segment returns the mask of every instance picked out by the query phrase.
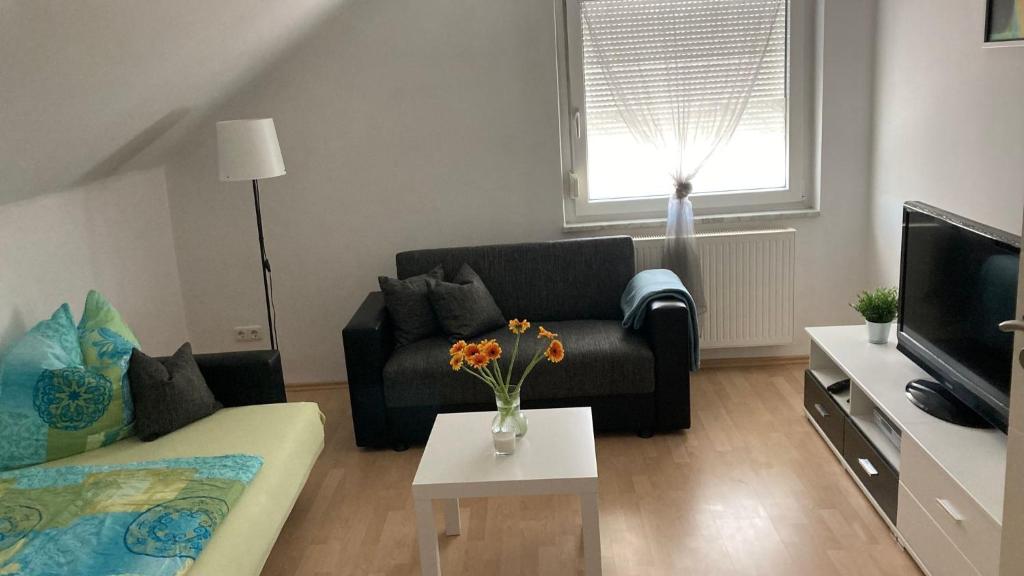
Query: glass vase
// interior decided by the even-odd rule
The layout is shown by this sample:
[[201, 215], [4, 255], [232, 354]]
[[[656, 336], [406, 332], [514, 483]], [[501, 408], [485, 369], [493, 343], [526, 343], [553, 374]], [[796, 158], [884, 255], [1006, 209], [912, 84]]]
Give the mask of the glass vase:
[[525, 435], [528, 428], [528, 422], [525, 415], [520, 411], [520, 397], [516, 395], [505, 398], [500, 396], [495, 397], [497, 412], [492, 421], [491, 429], [495, 452], [504, 455], [511, 454], [515, 452], [517, 440]]

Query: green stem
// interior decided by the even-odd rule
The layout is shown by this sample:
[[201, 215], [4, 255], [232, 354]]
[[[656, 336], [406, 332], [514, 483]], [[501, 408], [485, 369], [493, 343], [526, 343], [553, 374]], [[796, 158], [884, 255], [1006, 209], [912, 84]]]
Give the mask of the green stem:
[[503, 425], [511, 416], [513, 410], [511, 406], [498, 406], [498, 412], [500, 416], [500, 423]]
[[494, 361], [493, 369], [495, 377], [503, 389], [508, 390], [508, 383], [507, 379], [503, 376], [499, 361]]
[[512, 379], [512, 373], [515, 362], [517, 357], [521, 335], [522, 334], [517, 332], [513, 353], [509, 364], [507, 373], [506, 382], [511, 383]]
[[515, 407], [513, 399], [509, 397], [504, 398], [498, 397], [497, 410], [501, 418], [500, 422], [503, 424], [509, 418], [510, 418], [515, 410]]
[[476, 378], [484, 382], [490, 388], [497, 394], [497, 390], [492, 382], [486, 377], [479, 374], [475, 373], [473, 368], [467, 368], [466, 372]]
[[[493, 371], [492, 371], [489, 366], [485, 366], [482, 370], [496, 383], [494, 389], [496, 394], [500, 392], [503, 396], [507, 397], [508, 393], [508, 390], [501, 380], [500, 375], [500, 369], [496, 364]], [[496, 371], [499, 375], [494, 375]]]
[[543, 350], [537, 352], [521, 376], [514, 390], [513, 395], [518, 395], [521, 388], [527, 377], [536, 365], [543, 357]]

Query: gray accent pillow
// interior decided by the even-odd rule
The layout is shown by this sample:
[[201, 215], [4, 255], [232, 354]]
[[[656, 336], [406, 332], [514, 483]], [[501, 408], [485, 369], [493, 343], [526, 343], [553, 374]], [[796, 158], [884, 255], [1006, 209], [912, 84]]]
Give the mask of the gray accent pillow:
[[430, 301], [443, 330], [453, 340], [468, 339], [503, 326], [507, 323], [489, 291], [475, 271], [467, 264], [463, 264], [451, 282], [444, 282], [430, 279]]
[[190, 343], [185, 342], [171, 357], [160, 360], [149, 357], [137, 349], [133, 350], [129, 366], [129, 378], [136, 419], [135, 427], [138, 438], [148, 442], [210, 415], [222, 408], [207, 385], [193, 357]]
[[438, 333], [440, 328], [429, 299], [428, 280], [441, 280], [443, 276], [443, 267], [439, 265], [426, 273], [401, 280], [380, 276], [378, 281], [384, 296], [387, 309], [392, 323], [396, 346], [401, 347]]

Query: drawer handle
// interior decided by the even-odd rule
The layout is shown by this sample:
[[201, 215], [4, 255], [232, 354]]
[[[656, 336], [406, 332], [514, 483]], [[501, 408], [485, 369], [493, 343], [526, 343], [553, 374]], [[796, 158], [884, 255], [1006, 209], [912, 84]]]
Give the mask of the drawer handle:
[[876, 476], [879, 474], [877, 470], [868, 459], [864, 458], [859, 458], [858, 463], [860, 466], [868, 476]]
[[822, 418], [826, 418], [830, 416], [829, 412], [823, 408], [821, 404], [815, 402], [814, 406], [816, 410], [820, 415]]
[[939, 498], [935, 498], [937, 503], [955, 522], [959, 523], [965, 520], [964, 516], [958, 511], [952, 503], [947, 500]]

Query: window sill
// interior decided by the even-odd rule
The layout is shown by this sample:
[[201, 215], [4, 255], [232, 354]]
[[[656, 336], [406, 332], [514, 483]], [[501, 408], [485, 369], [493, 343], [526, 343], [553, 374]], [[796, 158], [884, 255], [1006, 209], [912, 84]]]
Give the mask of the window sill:
[[[811, 218], [820, 216], [820, 210], [815, 208], [781, 210], [728, 214], [712, 214], [695, 216], [695, 222], [696, 226], [707, 225], [734, 224], [756, 222]], [[588, 232], [615, 229], [647, 229], [664, 226], [666, 222], [665, 217], [656, 219], [628, 220], [563, 224], [562, 233]]]

